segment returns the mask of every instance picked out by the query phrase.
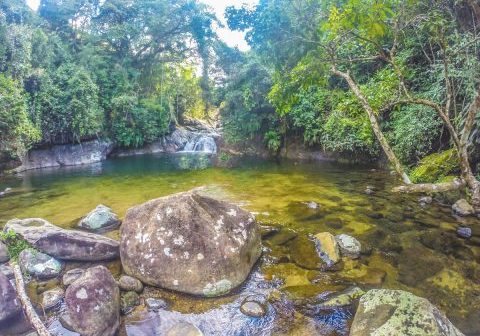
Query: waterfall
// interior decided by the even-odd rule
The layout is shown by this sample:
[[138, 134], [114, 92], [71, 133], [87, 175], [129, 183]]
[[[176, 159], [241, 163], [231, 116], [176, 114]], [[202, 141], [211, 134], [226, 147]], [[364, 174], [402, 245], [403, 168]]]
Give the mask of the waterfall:
[[217, 150], [217, 147], [214, 139], [212, 136], [204, 135], [200, 135], [202, 136], [195, 137], [188, 141], [184, 148], [182, 152], [194, 152], [203, 153], [216, 154]]

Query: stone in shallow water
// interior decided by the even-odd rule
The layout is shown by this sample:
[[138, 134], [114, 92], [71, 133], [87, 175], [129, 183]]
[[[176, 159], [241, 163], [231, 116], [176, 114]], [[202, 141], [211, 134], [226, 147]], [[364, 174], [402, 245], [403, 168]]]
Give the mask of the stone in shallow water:
[[119, 254], [118, 242], [112, 239], [96, 234], [79, 231], [63, 229], [54, 225], [43, 219], [37, 218], [30, 218], [28, 219], [14, 219], [7, 222], [4, 228], [4, 232], [11, 230], [32, 245], [35, 249], [59, 259], [66, 260], [89, 261], [94, 261], [109, 260], [117, 258]]
[[39, 279], [46, 279], [53, 278], [59, 276], [61, 272], [63, 267], [63, 263], [48, 255], [31, 249], [24, 249], [19, 255], [19, 264], [23, 272], [24, 272]]
[[130, 291], [123, 294], [122, 293], [121, 300], [121, 310], [122, 314], [126, 315], [133, 311], [137, 305], [138, 306], [140, 303], [140, 298], [138, 294], [134, 291]]
[[332, 265], [336, 263], [340, 260], [340, 255], [339, 248], [334, 236], [328, 232], [323, 232], [315, 235], [316, 244], [317, 250], [321, 258], [325, 260], [327, 264]]
[[384, 335], [406, 335], [429, 336], [464, 336], [461, 332], [447, 319], [445, 315], [427, 300], [404, 291], [398, 290], [378, 289], [374, 289], [367, 292], [361, 299], [351, 327], [350, 334], [357, 336]]
[[252, 295], [245, 298], [242, 303], [240, 307], [241, 312], [246, 315], [252, 317], [262, 317], [266, 315], [267, 311], [267, 298], [262, 295]]
[[362, 250], [361, 243], [355, 238], [351, 236], [345, 234], [341, 234], [336, 236], [335, 237], [342, 255], [355, 259], [359, 257]]
[[65, 293], [63, 289], [58, 287], [53, 289], [45, 291], [43, 294], [42, 301], [42, 305], [43, 309], [48, 310], [58, 307], [64, 297]]
[[121, 243], [120, 250], [122, 263], [125, 273], [138, 279], [147, 284], [196, 295], [215, 296], [226, 294], [245, 280], [261, 253], [260, 234], [254, 218], [251, 214], [235, 205], [204, 196], [196, 192], [191, 191], [160, 198], [129, 209], [121, 228]]
[[149, 311], [158, 311], [162, 309], [165, 310], [168, 308], [168, 303], [164, 300], [163, 299], [147, 298], [145, 301], [146, 306]]
[[475, 211], [473, 207], [464, 199], [460, 199], [452, 205], [452, 209], [454, 213], [460, 216], [467, 216], [474, 215]]
[[84, 275], [85, 271], [85, 269], [75, 268], [64, 273], [62, 280], [64, 286], [68, 286], [72, 284], [75, 281]]
[[456, 233], [457, 231], [457, 235], [462, 238], [470, 238], [472, 236], [472, 232], [471, 228], [465, 227], [458, 227]]
[[181, 322], [175, 325], [167, 331], [166, 336], [202, 336], [204, 335], [201, 330], [194, 325], [186, 322]]
[[126, 291], [133, 291], [139, 293], [143, 292], [143, 284], [137, 279], [126, 275], [122, 275], [119, 280], [118, 283], [121, 290]]
[[432, 203], [433, 199], [431, 196], [424, 196], [419, 198], [419, 203], [424, 204], [428, 204]]
[[78, 224], [78, 227], [88, 230], [93, 231], [104, 231], [113, 229], [119, 226], [121, 222], [120, 221], [117, 216], [112, 210], [112, 209], [104, 205], [100, 204], [93, 210], [83, 218], [82, 218]]
[[9, 255], [7, 246], [2, 242], [0, 240], [0, 263], [4, 263], [9, 261], [10, 257]]

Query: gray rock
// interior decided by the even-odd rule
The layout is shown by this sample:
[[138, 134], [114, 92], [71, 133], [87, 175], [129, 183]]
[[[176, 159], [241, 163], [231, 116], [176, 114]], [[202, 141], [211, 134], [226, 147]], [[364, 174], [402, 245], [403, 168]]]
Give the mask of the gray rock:
[[336, 240], [342, 255], [345, 256], [355, 259], [359, 257], [361, 253], [362, 249], [361, 244], [357, 239], [351, 236], [345, 234], [342, 234], [335, 236], [335, 240]]
[[78, 224], [80, 228], [92, 231], [104, 231], [114, 229], [118, 227], [121, 223], [116, 214], [108, 207], [100, 204], [93, 210], [83, 218], [82, 218]]
[[192, 192], [185, 192], [153, 200], [128, 210], [127, 214], [121, 228], [121, 240], [120, 251], [122, 263], [125, 272], [147, 284], [196, 295], [215, 296], [226, 294], [244, 281], [261, 253], [260, 236], [258, 228], [252, 215], [236, 206]]
[[2, 273], [0, 273], [0, 322], [7, 320], [21, 313], [22, 309], [19, 301], [17, 297], [15, 289], [8, 278]]
[[119, 254], [118, 242], [112, 239], [96, 234], [79, 231], [63, 229], [52, 224], [45, 220], [37, 218], [32, 218], [28, 219], [15, 219], [8, 221], [4, 228], [4, 231], [12, 230], [38, 250], [59, 259], [67, 260], [88, 261], [94, 261], [109, 260], [117, 258]]
[[240, 307], [240, 311], [244, 314], [251, 317], [262, 317], [266, 315], [268, 307], [267, 304], [267, 298], [262, 295], [252, 295], [245, 298], [242, 303]]
[[139, 296], [136, 292], [132, 291], [128, 291], [130, 292], [123, 293], [121, 296], [121, 310], [122, 314], [126, 315], [133, 311], [137, 305], [138, 306], [140, 303], [140, 298]]
[[54, 309], [55, 308], [59, 306], [65, 295], [65, 293], [63, 289], [58, 287], [53, 289], [45, 291], [43, 294], [42, 301], [42, 305], [43, 309], [48, 310]]
[[0, 265], [0, 273], [2, 273], [10, 279], [14, 279], [14, 275], [13, 271], [11, 267], [5, 264], [6, 265]]
[[9, 261], [10, 259], [10, 258], [7, 246], [4, 243], [0, 241], [0, 263], [4, 263]]
[[378, 289], [374, 289], [367, 292], [361, 299], [351, 327], [350, 334], [357, 336], [384, 335], [405, 335], [428, 336], [464, 336], [461, 332], [449, 321], [445, 315], [427, 300], [404, 291], [398, 290]]
[[146, 306], [149, 311], [153, 311], [155, 312], [161, 310], [166, 310], [168, 307], [168, 303], [164, 300], [163, 299], [147, 298], [145, 301]]
[[120, 321], [120, 292], [115, 280], [107, 269], [103, 266], [98, 266], [87, 269], [82, 277], [78, 279], [67, 288], [65, 298], [66, 310], [61, 319], [63, 326], [82, 335], [95, 336], [112, 336], [116, 334]]
[[474, 215], [475, 211], [473, 207], [464, 199], [461, 199], [452, 205], [452, 209], [454, 213], [460, 216], [467, 216]]
[[77, 268], [68, 271], [63, 275], [62, 282], [64, 286], [68, 286], [72, 284], [75, 281], [84, 275], [86, 270], [84, 269]]
[[456, 231], [458, 236], [462, 238], [468, 239], [469, 238], [472, 236], [472, 229], [467, 227], [458, 227]]
[[119, 280], [118, 284], [121, 290], [126, 291], [133, 291], [139, 293], [143, 292], [143, 286], [142, 282], [137, 279], [130, 276], [124, 275], [122, 275]]
[[78, 165], [89, 164], [105, 160], [108, 155], [113, 149], [113, 143], [109, 141], [97, 140], [78, 144], [56, 145], [48, 149], [39, 149], [31, 150], [22, 161], [22, 165], [14, 170], [20, 172], [33, 169]]
[[48, 255], [31, 249], [26, 249], [19, 253], [19, 264], [23, 272], [42, 280], [45, 279], [55, 278], [55, 277], [59, 276], [63, 268], [63, 263]]
[[200, 329], [193, 325], [189, 323], [185, 322], [180, 322], [175, 325], [167, 331], [166, 336], [202, 336], [204, 335]]
[[430, 196], [424, 196], [419, 198], [419, 203], [424, 204], [429, 204], [433, 202], [433, 198]]

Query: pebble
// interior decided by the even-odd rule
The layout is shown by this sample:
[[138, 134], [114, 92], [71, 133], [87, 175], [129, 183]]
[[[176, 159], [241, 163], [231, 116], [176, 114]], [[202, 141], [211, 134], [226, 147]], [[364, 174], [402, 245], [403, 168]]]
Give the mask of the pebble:
[[244, 314], [251, 317], [262, 317], [266, 315], [267, 311], [267, 298], [262, 295], [252, 295], [245, 298], [241, 304], [240, 311]]
[[63, 289], [57, 287], [57, 288], [52, 289], [44, 292], [43, 295], [42, 302], [42, 306], [45, 310], [49, 310], [54, 308], [58, 306], [64, 297], [65, 293]]
[[465, 227], [458, 227], [456, 233], [457, 231], [457, 235], [462, 238], [466, 238], [466, 239], [471, 237], [472, 236], [472, 232], [471, 228]]
[[166, 310], [168, 307], [168, 303], [164, 300], [163, 299], [147, 298], [145, 301], [145, 303], [147, 307], [148, 310], [151, 311], [155, 312], [161, 310], [161, 309]]

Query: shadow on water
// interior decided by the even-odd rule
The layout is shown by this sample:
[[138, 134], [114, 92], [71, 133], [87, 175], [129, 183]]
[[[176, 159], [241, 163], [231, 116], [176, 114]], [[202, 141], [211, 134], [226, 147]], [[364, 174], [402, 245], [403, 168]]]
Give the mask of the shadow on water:
[[[270, 162], [255, 158], [245, 159], [235, 169], [213, 168], [208, 155], [183, 153], [174, 155], [156, 155], [120, 158], [89, 166], [27, 172], [20, 176], [0, 181], [0, 191], [9, 186], [13, 190], [0, 201], [0, 225], [14, 217], [41, 217], [63, 227], [75, 226], [74, 220], [83, 216], [100, 203], [108, 205], [122, 218], [129, 207], [154, 198], [203, 186], [205, 193], [236, 203], [255, 213], [260, 223], [276, 229], [264, 238], [265, 252], [255, 272], [241, 290], [227, 297], [215, 299], [200, 299], [156, 289], [147, 289], [142, 297], [164, 297], [172, 302], [171, 310], [159, 314], [148, 313], [143, 305], [124, 318], [122, 335], [161, 335], [167, 327], [180, 320], [190, 321], [200, 326], [209, 335], [347, 335], [353, 310], [341, 310], [311, 314], [304, 307], [320, 302], [324, 297], [351, 287], [404, 289], [427, 298], [442, 309], [459, 328], [468, 335], [480, 335], [480, 224], [477, 219], [460, 219], [453, 217], [449, 206], [437, 202], [422, 206], [415, 196], [393, 194], [389, 191], [397, 182], [387, 172], [372, 170], [368, 167], [327, 163]], [[359, 260], [343, 260], [341, 271], [325, 272], [309, 267], [314, 261], [310, 248], [298, 248], [298, 241], [308, 241], [307, 236], [326, 231], [336, 234], [345, 233], [358, 237], [366, 252]], [[259, 290], [266, 291], [271, 303], [270, 312], [264, 319], [256, 320], [244, 316], [237, 310], [243, 297]], [[461, 239], [454, 233], [459, 224], [472, 227], [473, 237], [468, 240]], [[51, 318], [51, 329], [55, 335], [63, 335], [57, 319]], [[375, 191], [370, 196], [364, 192], [368, 185]]]

